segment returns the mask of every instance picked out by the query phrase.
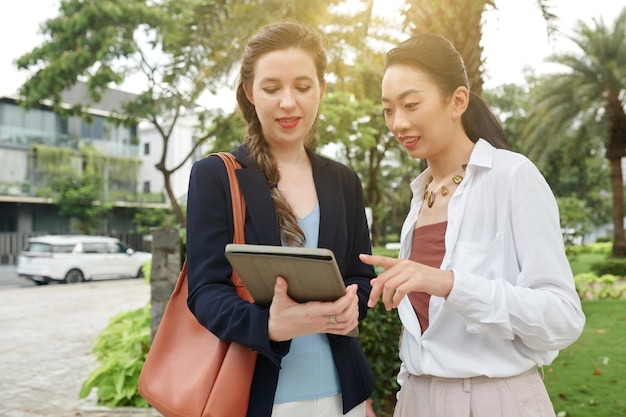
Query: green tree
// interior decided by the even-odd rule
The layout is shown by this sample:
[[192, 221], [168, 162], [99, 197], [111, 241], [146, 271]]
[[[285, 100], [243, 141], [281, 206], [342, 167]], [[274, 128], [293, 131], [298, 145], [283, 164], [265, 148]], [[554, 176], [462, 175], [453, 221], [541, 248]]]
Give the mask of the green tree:
[[[18, 68], [32, 71], [32, 75], [18, 91], [24, 107], [34, 107], [48, 99], [54, 110], [63, 115], [77, 115], [88, 117], [85, 110], [93, 103], [99, 102], [107, 88], [121, 84], [131, 75], [145, 79], [145, 89], [133, 99], [125, 103], [112, 120], [121, 123], [133, 124], [140, 120], [147, 120], [159, 133], [163, 141], [162, 154], [155, 167], [162, 173], [166, 190], [179, 225], [184, 228], [184, 216], [171, 186], [170, 178], [206, 141], [220, 136], [229, 126], [234, 115], [212, 112], [197, 105], [199, 99], [206, 91], [213, 92], [227, 81], [233, 65], [238, 59], [246, 37], [260, 26], [280, 18], [292, 18], [313, 24], [321, 23], [327, 14], [327, 7], [339, 2], [330, 0], [314, 2], [287, 2], [275, 0], [254, 1], [174, 0], [155, 2], [144, 0], [61, 0], [58, 16], [42, 23], [40, 30], [47, 40], [17, 60]], [[190, 112], [198, 115], [196, 146], [171, 168], [167, 165], [171, 134], [181, 115]], [[78, 81], [85, 81], [89, 92], [84, 102], [70, 108], [64, 108], [60, 94]]]
[[496, 115], [504, 128], [508, 141], [512, 149], [518, 151], [522, 151], [523, 145], [520, 137], [526, 122], [529, 109], [530, 88], [536, 83], [536, 77], [527, 73], [524, 85], [511, 84], [509, 83], [500, 85], [494, 88], [483, 90], [482, 96]]
[[582, 137], [586, 137], [585, 141], [577, 141], [573, 135], [563, 132], [563, 138], [554, 140], [563, 142], [563, 146], [550, 152], [538, 165], [556, 195], [565, 198], [574, 198], [583, 200], [588, 209], [587, 214], [592, 225], [601, 226], [611, 222], [611, 201], [610, 196], [609, 165], [603, 153], [604, 147], [599, 134], [592, 131], [599, 128], [602, 124], [595, 124], [590, 126], [580, 126], [583, 132]]
[[540, 160], [551, 155], [551, 151], [560, 147], [582, 147], [597, 135], [603, 140], [605, 156], [609, 163], [612, 195], [612, 212], [614, 235], [613, 256], [626, 257], [626, 241], [624, 235], [624, 204], [622, 159], [626, 154], [626, 114], [624, 109], [626, 105], [626, 8], [617, 17], [612, 28], [607, 27], [602, 19], [593, 19], [593, 27], [580, 21], [570, 37], [579, 51], [552, 55], [549, 60], [566, 68], [561, 72], [545, 78], [534, 97], [533, 110], [529, 117], [525, 132], [529, 154]]
[[363, 183], [365, 202], [372, 209], [374, 221], [372, 225], [372, 238], [374, 245], [378, 245], [382, 233], [381, 226], [389, 198], [394, 196], [384, 192], [392, 177], [385, 175], [385, 167], [390, 163], [389, 158], [392, 151], [397, 148], [395, 139], [389, 132], [380, 113], [380, 103], [368, 99], [356, 100], [351, 93], [344, 92], [340, 93], [330, 93], [325, 97], [317, 130], [319, 134], [321, 144], [329, 144], [336, 149], [336, 157], [352, 167], [359, 175]]
[[103, 181], [102, 177], [89, 170], [79, 174], [70, 168], [59, 168], [49, 179], [47, 185], [48, 189], [47, 194], [49, 194], [59, 206], [59, 215], [67, 218], [71, 221], [76, 220], [78, 230], [82, 233], [90, 234], [96, 231], [101, 218], [110, 208], [107, 204], [101, 203], [101, 195], [103, 188]]
[[162, 227], [171, 226], [176, 223], [172, 211], [168, 209], [152, 209], [140, 208], [134, 213], [133, 222], [135, 224], [137, 233], [148, 235], [151, 233], [151, 228], [156, 227]]
[[583, 236], [591, 231], [591, 211], [584, 200], [574, 197], [557, 197], [557, 202], [559, 207], [560, 217], [560, 222], [563, 233], [566, 246], [575, 244], [576, 238]]
[[[543, 90], [541, 86], [545, 76], [537, 76], [528, 71], [524, 85], [506, 84], [483, 91], [483, 96], [500, 119], [513, 149], [531, 157], [545, 177], [555, 195], [565, 198], [573, 197], [583, 200], [588, 208], [591, 224], [599, 226], [611, 221], [610, 203], [605, 195], [610, 188], [608, 164], [603, 151], [604, 147], [603, 134], [606, 128], [602, 123], [578, 126], [583, 132], [584, 141], [575, 141], [571, 133], [564, 130], [556, 132], [547, 141], [545, 137], [540, 146], [533, 153], [529, 141], [524, 138], [524, 131], [528, 123], [527, 119], [534, 106], [533, 95]], [[551, 146], [555, 143], [560, 143], [557, 147]], [[550, 150], [545, 152], [546, 144]]]
[[400, 184], [399, 179], [406, 178], [405, 172], [410, 172], [409, 178], [415, 176], [417, 163], [404, 163], [406, 159], [386, 125], [382, 116], [381, 95], [381, 73], [385, 53], [389, 46], [397, 42], [388, 32], [389, 22], [372, 15], [372, 0], [355, 1], [347, 12], [336, 12], [324, 30], [329, 40], [329, 85], [321, 109], [320, 119], [317, 129], [318, 144], [334, 150], [336, 158], [352, 167], [359, 175], [363, 183], [365, 204], [373, 211], [372, 240], [375, 246], [385, 241], [387, 232], [398, 233], [404, 216], [407, 212], [409, 199], [405, 198], [408, 181]]

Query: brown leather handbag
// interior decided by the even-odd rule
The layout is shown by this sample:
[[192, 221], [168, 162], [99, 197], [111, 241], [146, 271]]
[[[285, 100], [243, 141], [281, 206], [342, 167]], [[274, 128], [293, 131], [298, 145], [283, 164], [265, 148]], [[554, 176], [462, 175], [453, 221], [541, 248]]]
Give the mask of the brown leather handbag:
[[[251, 383], [256, 362], [256, 352], [234, 342], [224, 342], [199, 323], [187, 306], [187, 266], [185, 262], [180, 273], [174, 290], [166, 307], [140, 375], [138, 386], [139, 394], [165, 417], [246, 417]], [[234, 243], [244, 243], [245, 204], [234, 170], [240, 167], [232, 154], [222, 152], [215, 154], [222, 158], [227, 168], [233, 204], [234, 232]], [[239, 296], [251, 302], [252, 298], [234, 270], [232, 277]]]

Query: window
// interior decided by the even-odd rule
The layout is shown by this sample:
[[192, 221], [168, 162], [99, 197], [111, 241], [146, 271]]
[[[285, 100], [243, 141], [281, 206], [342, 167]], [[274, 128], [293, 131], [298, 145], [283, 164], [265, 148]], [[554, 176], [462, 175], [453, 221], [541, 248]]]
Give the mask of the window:
[[149, 155], [150, 153], [150, 143], [144, 143], [144, 155]]
[[73, 253], [76, 245], [72, 244], [68, 244], [64, 245], [57, 245], [53, 246], [53, 252], [58, 253]]
[[87, 124], [83, 119], [81, 122], [81, 134], [82, 138], [89, 139], [96, 139], [101, 140], [105, 138], [104, 127], [104, 118], [101, 116], [92, 116], [92, 124]]
[[143, 192], [146, 193], [150, 193], [150, 181], [144, 181], [143, 188]]
[[109, 249], [107, 244], [105, 243], [83, 243], [82, 245], [83, 249], [83, 253], [109, 253]]
[[127, 144], [131, 142], [132, 129], [106, 120], [105, 119], [103, 125], [104, 135], [102, 139], [115, 143], [122, 144]]
[[108, 244], [109, 252], [112, 253], [126, 253], [126, 248], [123, 244], [119, 243], [110, 243]]
[[28, 247], [27, 250], [28, 252], [49, 253], [53, 252], [53, 248], [52, 245], [48, 244], [41, 243], [35, 242], [31, 242]]
[[44, 132], [49, 134], [62, 133], [66, 133], [66, 121], [63, 125], [63, 120], [58, 114], [46, 109], [24, 109], [19, 106], [8, 103], [1, 103], [2, 113], [2, 124], [7, 126], [27, 129], [31, 131]]

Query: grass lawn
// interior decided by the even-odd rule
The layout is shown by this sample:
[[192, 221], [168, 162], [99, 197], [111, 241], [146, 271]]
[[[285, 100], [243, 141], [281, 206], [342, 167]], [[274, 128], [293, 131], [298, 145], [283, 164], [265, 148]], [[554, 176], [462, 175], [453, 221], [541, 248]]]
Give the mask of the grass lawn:
[[583, 301], [583, 309], [588, 320], [581, 338], [570, 347], [562, 351], [552, 365], [544, 368], [545, 376], [544, 380], [556, 411], [560, 417], [607, 417], [626, 416], [626, 299], [611, 299], [599, 301]]
[[574, 274], [575, 275], [579, 273], [587, 272], [591, 272], [591, 265], [595, 263], [601, 262], [607, 259], [608, 254], [598, 253], [582, 253], [577, 255], [572, 259], [570, 261], [570, 265]]

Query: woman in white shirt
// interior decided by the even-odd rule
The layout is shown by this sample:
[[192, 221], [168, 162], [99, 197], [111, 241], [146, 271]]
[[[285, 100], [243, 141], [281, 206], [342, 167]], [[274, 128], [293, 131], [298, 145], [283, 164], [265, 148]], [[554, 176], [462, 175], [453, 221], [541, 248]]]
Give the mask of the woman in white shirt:
[[426, 158], [429, 167], [410, 183], [413, 194], [410, 211], [402, 228], [400, 259], [362, 255], [364, 263], [385, 267], [386, 271], [373, 280], [369, 306], [373, 306], [380, 297], [387, 309], [397, 308], [404, 328], [400, 346], [401, 369], [398, 378], [401, 387], [395, 412], [395, 417], [478, 417], [555, 416], [554, 410], [537, 368], [551, 363], [560, 350], [572, 344], [581, 334], [585, 320], [563, 244], [556, 201], [546, 181], [532, 162], [522, 155], [510, 151], [503, 130], [483, 100], [470, 90], [462, 58], [451, 43], [439, 35], [428, 33], [414, 36], [388, 52], [382, 84], [382, 100], [387, 126], [412, 158]]

